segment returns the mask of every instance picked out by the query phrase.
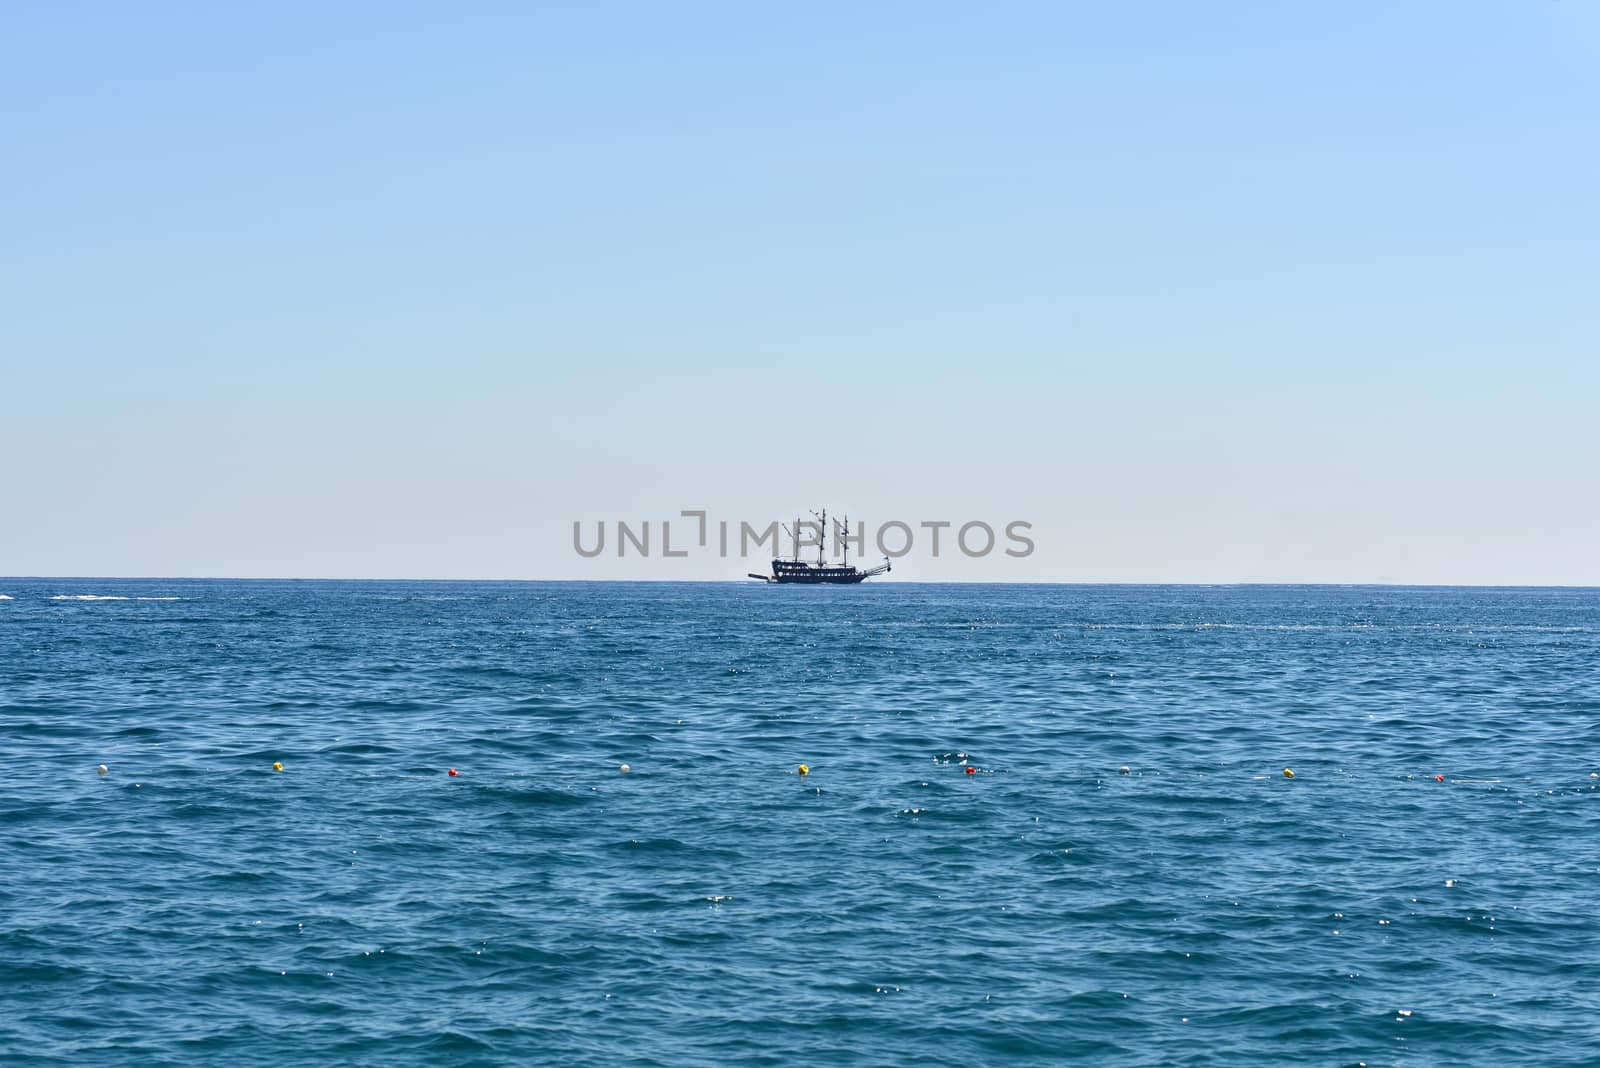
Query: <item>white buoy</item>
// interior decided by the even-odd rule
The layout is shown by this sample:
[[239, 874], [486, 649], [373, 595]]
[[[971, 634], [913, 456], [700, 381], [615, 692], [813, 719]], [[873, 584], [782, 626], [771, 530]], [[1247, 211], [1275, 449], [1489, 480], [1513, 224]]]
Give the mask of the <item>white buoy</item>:
[[107, 765], [102, 763], [97, 768], [97, 773], [102, 776], [108, 774], [109, 769]]
[[631, 765], [624, 763], [619, 766], [619, 772], [622, 774], [627, 774], [631, 772]]
[[1122, 765], [1119, 770], [1120, 774], [1125, 775], [1131, 774], [1131, 770], [1129, 766], [1125, 765]]

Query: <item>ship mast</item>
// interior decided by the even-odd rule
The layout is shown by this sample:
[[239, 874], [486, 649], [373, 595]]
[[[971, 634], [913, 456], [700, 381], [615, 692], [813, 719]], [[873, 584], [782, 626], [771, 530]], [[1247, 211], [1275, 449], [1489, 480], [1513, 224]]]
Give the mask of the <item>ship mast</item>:
[[843, 566], [848, 568], [848, 559], [849, 529], [848, 517], [846, 514], [841, 530], [841, 546], [843, 554]]
[[827, 535], [826, 530], [827, 517], [825, 507], [820, 514], [815, 511], [811, 513], [818, 518], [818, 553], [817, 568], [825, 567], [825, 556]]

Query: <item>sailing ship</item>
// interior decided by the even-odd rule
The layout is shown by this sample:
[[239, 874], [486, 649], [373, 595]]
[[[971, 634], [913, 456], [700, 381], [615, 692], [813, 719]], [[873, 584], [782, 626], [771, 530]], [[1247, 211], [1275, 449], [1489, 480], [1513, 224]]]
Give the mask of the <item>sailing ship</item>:
[[834, 522], [839, 534], [838, 543], [842, 550], [842, 563], [829, 563], [826, 558], [826, 537], [821, 533], [828, 530], [826, 508], [819, 513], [812, 511], [817, 520], [814, 529], [819, 532], [816, 562], [804, 561], [800, 559], [800, 521], [797, 517], [792, 527], [785, 525], [785, 531], [790, 534], [794, 546], [792, 559], [773, 558], [771, 575], [748, 573], [748, 577], [768, 583], [787, 584], [854, 584], [890, 571], [891, 566], [887, 556], [882, 564], [863, 570], [849, 563], [848, 517]]

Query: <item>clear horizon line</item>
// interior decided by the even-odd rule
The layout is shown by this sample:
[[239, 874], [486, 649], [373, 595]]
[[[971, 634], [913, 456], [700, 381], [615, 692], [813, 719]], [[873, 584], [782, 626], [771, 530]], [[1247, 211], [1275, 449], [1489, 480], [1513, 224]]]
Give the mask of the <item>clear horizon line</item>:
[[[247, 582], [476, 583], [589, 583], [659, 585], [770, 585], [747, 577], [722, 579], [564, 578], [474, 578], [357, 576], [101, 575], [20, 575], [0, 576], [0, 582], [89, 581]], [[1317, 580], [1311, 581], [1259, 580], [1237, 581], [1151, 581], [1123, 580], [1047, 581], [964, 580], [892, 580], [851, 585], [1046, 586], [1085, 587], [1112, 586], [1227, 587], [1267, 587], [1276, 586], [1350, 588], [1355, 587], [1385, 588], [1572, 589], [1600, 589], [1600, 583], [1440, 582], [1365, 581], [1361, 582]]]

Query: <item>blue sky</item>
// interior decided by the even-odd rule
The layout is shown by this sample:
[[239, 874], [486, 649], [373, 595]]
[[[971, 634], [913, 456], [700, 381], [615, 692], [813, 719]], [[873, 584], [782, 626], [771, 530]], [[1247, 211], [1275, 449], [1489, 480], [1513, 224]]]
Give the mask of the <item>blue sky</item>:
[[735, 578], [760, 561], [579, 558], [571, 548], [572, 521], [657, 520], [689, 507], [759, 522], [826, 504], [872, 521], [1031, 521], [1038, 549], [1026, 560], [909, 557], [895, 575], [930, 580], [1600, 583], [1595, 279], [1600, 276], [1599, 7], [1569, 2], [1409, 4], [843, 5], [777, 12], [743, 5], [12, 5], [0, 18], [0, 457], [0, 574]]

